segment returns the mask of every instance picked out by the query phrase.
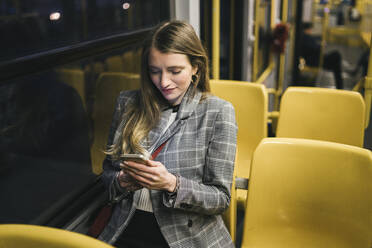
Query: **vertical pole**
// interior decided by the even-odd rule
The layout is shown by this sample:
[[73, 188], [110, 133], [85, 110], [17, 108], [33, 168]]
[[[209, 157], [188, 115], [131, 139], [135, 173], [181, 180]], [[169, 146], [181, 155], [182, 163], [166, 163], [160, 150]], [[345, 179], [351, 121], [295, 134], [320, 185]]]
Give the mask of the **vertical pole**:
[[212, 32], [212, 73], [213, 79], [219, 79], [220, 71], [220, 0], [213, 0], [212, 13], [212, 27], [213, 25]]
[[255, 0], [255, 4], [254, 23], [254, 41], [253, 60], [252, 79], [252, 81], [256, 81], [258, 77], [258, 60], [259, 44], [260, 40], [259, 39], [259, 6], [260, 2], [259, 0]]
[[372, 44], [372, 36], [371, 34], [370, 48], [370, 52], [368, 66], [368, 70], [367, 75], [365, 78], [365, 84], [364, 88], [365, 88], [364, 97], [366, 109], [365, 119], [366, 117], [365, 124], [365, 128], [367, 128], [369, 124], [371, 107], [372, 91], [372, 48], [371, 50]]
[[[279, 97], [281, 96], [283, 88], [284, 77], [285, 69], [285, 52], [281, 54], [280, 53], [279, 64], [279, 72], [278, 85], [277, 90], [274, 97], [274, 111], [278, 111], [279, 109]], [[283, 0], [282, 4], [282, 21], [283, 23], [287, 23], [288, 19], [288, 0]]]
[[[275, 27], [276, 23], [275, 24], [276, 18], [276, 0], [271, 0], [270, 6], [271, 4], [270, 11], [270, 28], [272, 31]], [[269, 52], [269, 59], [268, 66], [274, 67], [275, 61], [274, 62], [275, 57], [273, 52]]]
[[302, 34], [301, 36], [302, 30], [302, 26], [303, 0], [296, 0], [296, 4], [295, 29], [295, 42], [293, 62], [293, 74], [292, 78], [293, 82], [294, 85], [298, 85], [299, 75], [299, 59], [301, 51], [301, 46]]
[[234, 56], [235, 32], [235, 28], [234, 30], [235, 24], [235, 0], [231, 0], [230, 5], [230, 47], [229, 52], [230, 50], [229, 59], [229, 79], [233, 80], [234, 70]]
[[271, 0], [271, 12], [270, 10], [271, 14], [270, 12], [271, 21], [270, 19], [271, 28], [273, 29], [275, 27], [276, 13], [276, 0]]

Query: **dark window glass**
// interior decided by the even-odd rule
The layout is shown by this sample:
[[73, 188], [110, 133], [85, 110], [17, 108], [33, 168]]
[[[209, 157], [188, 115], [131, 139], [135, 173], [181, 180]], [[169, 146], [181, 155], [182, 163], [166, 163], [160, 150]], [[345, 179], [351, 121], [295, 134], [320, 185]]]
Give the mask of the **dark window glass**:
[[95, 180], [102, 170], [102, 164], [106, 142], [116, 99], [120, 91], [139, 88], [140, 54], [138, 47], [134, 46], [86, 59], [45, 72], [29, 76], [0, 85], [0, 195], [2, 204], [0, 206], [0, 223], [31, 223], [41, 218], [47, 212], [71, 193], [82, 188]]
[[[0, 174], [0, 223], [24, 223], [49, 224], [58, 216], [58, 226], [71, 221], [62, 216], [73, 216], [61, 212], [61, 206], [74, 203], [87, 188], [94, 184], [102, 170], [102, 162], [110, 123], [116, 97], [121, 90], [139, 88], [140, 57], [139, 40], [133, 43], [127, 44], [120, 49], [97, 53], [92, 57], [82, 57], [79, 61], [4, 82], [0, 82]], [[43, 51], [42, 61], [46, 60], [51, 49], [62, 47], [69, 49], [71, 45], [99, 38], [107, 38], [109, 42], [111, 35], [128, 33], [151, 27], [169, 18], [169, 2], [160, 0], [123, 1], [105, 0], [63, 0], [57, 1], [25, 0], [13, 1], [0, 1], [0, 27], [2, 51], [0, 55], [0, 68], [2, 62]], [[59, 20], [51, 21], [50, 13], [60, 13]], [[78, 214], [82, 209], [75, 208], [74, 213]]]
[[77, 91], [71, 86], [59, 81], [52, 72], [30, 76], [21, 80], [0, 86], [0, 107], [1, 111], [0, 120], [0, 194], [1, 198], [0, 211], [0, 223], [28, 223], [33, 221], [65, 196], [84, 185], [96, 177], [92, 172], [90, 163], [89, 144], [89, 122], [83, 103]]
[[57, 1], [29, 0], [20, 0], [16, 1], [2, 0], [0, 4], [0, 44], [3, 49], [0, 55], [0, 62], [34, 53], [68, 45], [72, 45], [80, 42], [99, 38], [110, 35], [128, 32], [152, 26], [169, 17], [169, 4], [167, 0], [124, 0], [120, 1], [116, 0], [61, 0]]

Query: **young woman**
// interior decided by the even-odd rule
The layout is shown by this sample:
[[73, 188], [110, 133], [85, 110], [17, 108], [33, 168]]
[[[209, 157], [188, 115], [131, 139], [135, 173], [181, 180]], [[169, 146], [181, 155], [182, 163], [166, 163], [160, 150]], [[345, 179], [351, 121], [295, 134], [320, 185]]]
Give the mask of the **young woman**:
[[[118, 98], [108, 142], [109, 146], [108, 155], [104, 162], [103, 179], [113, 198], [118, 199], [111, 219], [99, 238], [118, 247], [234, 247], [221, 215], [229, 206], [236, 145], [236, 137], [237, 129], [234, 110], [231, 104], [214, 96], [209, 93], [209, 79], [208, 58], [202, 45], [191, 25], [178, 21], [174, 21], [161, 24], [155, 28], [144, 44], [142, 54], [141, 90], [122, 92]], [[123, 161], [119, 159], [122, 154], [153, 154], [161, 145], [162, 148], [154, 160], [150, 159], [143, 162]]]

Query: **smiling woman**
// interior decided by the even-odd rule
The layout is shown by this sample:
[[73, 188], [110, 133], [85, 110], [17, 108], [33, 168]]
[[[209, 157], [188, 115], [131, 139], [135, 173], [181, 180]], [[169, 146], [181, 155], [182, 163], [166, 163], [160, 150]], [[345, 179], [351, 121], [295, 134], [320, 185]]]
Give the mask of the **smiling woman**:
[[[236, 146], [236, 135], [237, 131], [234, 108], [230, 103], [211, 95], [209, 91], [209, 74], [208, 61], [205, 50], [191, 25], [178, 21], [162, 23], [152, 31], [142, 48], [141, 90], [121, 92], [118, 99], [108, 141], [107, 156], [103, 164], [103, 179], [113, 198], [120, 201], [116, 206], [110, 221], [99, 238], [118, 247], [193, 247], [233, 247], [233, 243], [222, 219], [221, 215], [229, 205]], [[152, 154], [162, 148], [156, 158], [150, 159], [144, 163], [129, 161], [121, 163], [120, 156], [124, 154]], [[193, 235], [196, 233], [205, 233], [201, 236]]]

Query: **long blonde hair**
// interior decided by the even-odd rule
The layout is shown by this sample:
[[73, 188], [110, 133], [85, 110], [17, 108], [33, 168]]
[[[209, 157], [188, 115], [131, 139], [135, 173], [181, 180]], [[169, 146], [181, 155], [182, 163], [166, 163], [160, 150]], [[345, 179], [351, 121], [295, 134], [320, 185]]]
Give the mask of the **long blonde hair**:
[[150, 78], [148, 70], [148, 60], [150, 49], [155, 48], [162, 53], [172, 53], [183, 54], [187, 56], [193, 68], [197, 68], [197, 72], [190, 87], [192, 87], [191, 94], [194, 95], [197, 89], [203, 93], [210, 92], [209, 81], [209, 73], [208, 58], [205, 50], [200, 40], [197, 36], [193, 28], [190, 24], [180, 21], [172, 21], [163, 23], [154, 28], [153, 30], [145, 41], [142, 48], [141, 69], [141, 84], [140, 95], [133, 103], [126, 107], [126, 110], [122, 117], [126, 121], [116, 142], [110, 147], [106, 153], [114, 157], [118, 157], [122, 153], [139, 153], [144, 154], [148, 152], [141, 146], [141, 142], [156, 125], [159, 121], [162, 108], [168, 105], [167, 101], [163, 97]]

